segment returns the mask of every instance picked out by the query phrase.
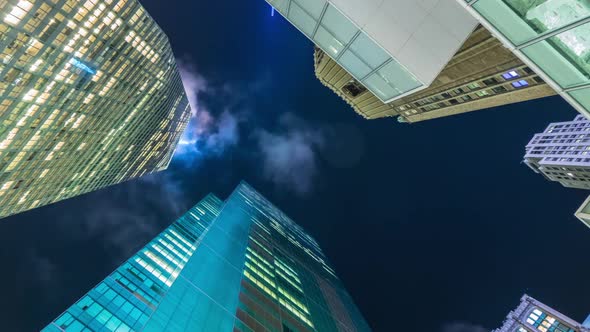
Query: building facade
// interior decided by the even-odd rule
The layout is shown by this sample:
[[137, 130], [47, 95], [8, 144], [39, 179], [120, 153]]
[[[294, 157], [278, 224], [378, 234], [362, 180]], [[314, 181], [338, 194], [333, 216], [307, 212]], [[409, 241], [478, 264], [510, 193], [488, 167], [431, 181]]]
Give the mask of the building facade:
[[397, 116], [400, 121], [412, 123], [452, 115], [554, 95], [554, 90], [550, 87], [527, 66], [507, 49], [483, 27], [479, 26], [469, 37], [428, 88], [404, 97], [387, 104], [382, 102], [333, 60], [325, 55], [321, 49], [315, 50], [315, 72], [319, 80], [350, 104], [356, 112], [368, 119]]
[[491, 332], [583, 332], [590, 332], [590, 326], [586, 324], [581, 324], [527, 295], [524, 295], [521, 299], [521, 303], [515, 310], [509, 313], [502, 327]]
[[586, 0], [539, 0], [535, 1], [527, 0], [455, 0], [460, 4], [482, 24], [501, 40], [503, 44], [552, 87], [583, 115], [590, 117], [590, 37], [590, 3]]
[[190, 109], [167, 37], [137, 0], [43, 0], [7, 0], [0, 3], [0, 218], [75, 196], [153, 172], [166, 169], [179, 139], [190, 117]]
[[[588, 197], [582, 204], [578, 209], [575, 214], [576, 218], [586, 225], [586, 226], [590, 227], [590, 196], [588, 196]], [[586, 323], [590, 325], [590, 315]]]
[[465, 41], [477, 24], [476, 20], [467, 13], [453, 0], [443, 0], [418, 3], [413, 0], [392, 0], [361, 2], [354, 0], [266, 0], [280, 13], [352, 76], [382, 101], [387, 103], [426, 88], [432, 83], [438, 74]]
[[369, 327], [327, 261], [316, 241], [277, 208], [247, 184], [241, 183], [224, 203], [210, 195], [193, 208], [45, 328], [45, 332], [72, 331], [274, 331], [316, 331], [327, 332], [370, 331]]
[[573, 121], [552, 123], [547, 127], [543, 133], [535, 134], [526, 147], [526, 152], [524, 158], [524, 163], [537, 173], [543, 175], [546, 179], [561, 183], [564, 187], [583, 189], [590, 189], [590, 121], [580, 114]]

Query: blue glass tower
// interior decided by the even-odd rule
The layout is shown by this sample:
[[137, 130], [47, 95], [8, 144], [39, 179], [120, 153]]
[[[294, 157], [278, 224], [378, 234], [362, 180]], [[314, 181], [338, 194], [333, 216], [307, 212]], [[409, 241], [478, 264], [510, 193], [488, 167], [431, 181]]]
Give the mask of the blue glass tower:
[[44, 329], [49, 332], [68, 331], [308, 331], [371, 331], [368, 325], [328, 263], [317, 243], [289, 218], [246, 183], [241, 183], [225, 202], [210, 194], [163, 232]]

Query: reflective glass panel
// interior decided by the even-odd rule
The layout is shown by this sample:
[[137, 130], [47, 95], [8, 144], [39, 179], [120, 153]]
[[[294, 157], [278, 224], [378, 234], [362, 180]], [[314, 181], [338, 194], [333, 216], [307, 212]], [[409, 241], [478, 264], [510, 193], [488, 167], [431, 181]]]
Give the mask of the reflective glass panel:
[[317, 20], [320, 18], [321, 14], [326, 3], [326, 1], [324, 0], [294, 0], [303, 8], [313, 17]]
[[381, 76], [401, 94], [417, 88], [422, 85], [406, 71], [400, 64], [393, 60], [378, 71]]
[[343, 67], [349, 71], [352, 75], [359, 79], [364, 77], [371, 72], [371, 68], [356, 56], [351, 50], [347, 50], [341, 57], [339, 61]]
[[387, 100], [400, 94], [390, 85], [377, 73], [373, 73], [366, 79], [362, 82], [376, 95], [383, 100]]
[[286, 14], [288, 10], [289, 0], [268, 0], [271, 5], [278, 11], [284, 15]]
[[573, 91], [569, 93], [574, 99], [589, 111], [589, 116], [590, 114], [590, 87], [588, 88]]
[[337, 39], [328, 31], [324, 28], [320, 26], [317, 31], [314, 39], [319, 46], [326, 52], [330, 54], [332, 57], [336, 58], [342, 50], [345, 45]]
[[528, 0], [480, 0], [472, 6], [500, 31], [506, 37], [516, 45], [519, 45], [545, 32], [560, 28], [566, 25], [590, 16], [590, 1], [586, 0], [538, 0], [534, 1]]
[[565, 88], [590, 81], [590, 23], [589, 23], [564, 32], [555, 36], [522, 49], [523, 52], [545, 72], [561, 86]]
[[382, 48], [375, 43], [367, 36], [362, 32], [352, 43], [350, 47], [359, 57], [373, 69], [377, 68], [379, 66], [389, 59], [390, 57]]
[[303, 32], [307, 35], [311, 36], [317, 24], [316, 20], [305, 11], [298, 5], [294, 2], [292, 2], [290, 8], [288, 17], [291, 22]]
[[346, 44], [349, 43], [352, 38], [358, 31], [356, 27], [349, 19], [344, 16], [336, 9], [332, 6], [329, 6], [326, 11], [322, 19], [321, 24], [340, 40], [342, 42]]

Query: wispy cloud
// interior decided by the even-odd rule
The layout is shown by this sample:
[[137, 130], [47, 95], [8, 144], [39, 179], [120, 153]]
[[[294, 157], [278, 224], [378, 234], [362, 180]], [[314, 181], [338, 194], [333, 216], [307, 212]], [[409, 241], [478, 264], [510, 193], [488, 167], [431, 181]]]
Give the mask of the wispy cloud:
[[446, 324], [442, 327], [442, 332], [489, 332], [489, 330], [481, 326], [472, 324], [471, 323], [461, 322], [456, 322], [452, 323]]
[[190, 59], [188, 57], [183, 59], [177, 59], [177, 63], [179, 71], [192, 111], [193, 115], [196, 115], [200, 109], [199, 95], [204, 92], [208, 90], [208, 84], [204, 77], [200, 75]]
[[35, 249], [29, 249], [23, 254], [22, 261], [22, 268], [25, 272], [25, 274], [35, 279], [37, 283], [39, 283], [45, 287], [49, 287], [49, 285], [57, 280], [58, 268], [51, 260], [51, 259], [45, 256]]
[[[221, 156], [237, 145], [250, 151], [246, 156], [251, 157], [250, 162], [261, 164], [263, 177], [283, 189], [301, 195], [309, 193], [312, 189], [318, 173], [318, 153], [325, 141], [325, 133], [312, 127], [301, 119], [290, 113], [261, 114], [255, 111], [257, 102], [265, 97], [265, 92], [272, 83], [269, 75], [263, 75], [258, 79], [246, 83], [234, 82], [215, 84], [205, 80], [189, 62], [180, 60], [179, 67], [193, 111], [191, 120], [176, 152], [174, 160], [193, 167], [199, 161], [210, 156]], [[270, 129], [268, 123], [279, 123]], [[283, 109], [283, 105], [277, 105], [277, 109]]]
[[93, 206], [85, 212], [72, 215], [66, 212], [55, 226], [63, 230], [64, 236], [76, 240], [87, 240], [99, 239], [103, 246], [103, 250], [115, 263], [129, 257], [164, 227], [187, 210], [193, 201], [188, 202], [178, 183], [167, 173], [162, 172], [150, 175], [81, 197], [83, 205]]
[[322, 132], [312, 128], [302, 120], [287, 112], [280, 118], [279, 127], [272, 131], [261, 129], [256, 131], [255, 135], [262, 157], [261, 159], [264, 177], [271, 181], [276, 185], [285, 189], [293, 191], [297, 194], [304, 195], [311, 191], [318, 172], [318, 152], [324, 144], [324, 136]]
[[[198, 73], [195, 66], [191, 64], [189, 60], [179, 60], [178, 65], [179, 69], [191, 108], [191, 118], [184, 134], [180, 141], [175, 155], [175, 159], [186, 163], [192, 165], [206, 154], [212, 153], [218, 155], [224, 152], [226, 148], [236, 145], [239, 141], [238, 124], [239, 124], [238, 117], [228, 110], [225, 111], [219, 115], [215, 115], [201, 102], [201, 98], [208, 95], [217, 95], [220, 93], [205, 78]], [[224, 107], [229, 108], [230, 106], [227, 101]], [[221, 90], [228, 89], [224, 85]]]

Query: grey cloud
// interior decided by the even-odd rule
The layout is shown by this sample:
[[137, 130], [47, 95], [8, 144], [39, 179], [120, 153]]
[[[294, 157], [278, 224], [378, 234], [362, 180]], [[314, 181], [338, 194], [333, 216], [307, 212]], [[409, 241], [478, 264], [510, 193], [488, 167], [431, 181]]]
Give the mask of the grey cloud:
[[56, 276], [58, 272], [57, 266], [48, 258], [38, 252], [37, 250], [32, 249], [25, 253], [22, 261], [24, 266], [23, 265], [23, 270], [26, 270], [26, 275], [34, 276], [39, 282], [47, 286], [47, 284], [55, 282], [57, 280]]
[[184, 212], [188, 207], [185, 196], [181, 190], [179, 185], [166, 171], [142, 177], [111, 188], [107, 191], [100, 191], [84, 197], [92, 208], [82, 215], [68, 215], [66, 211], [57, 226], [63, 229], [63, 234], [74, 239], [87, 239], [100, 238], [105, 252], [114, 262], [118, 262], [129, 257], [154, 236], [162, 228]]
[[226, 148], [237, 144], [239, 140], [239, 136], [238, 125], [239, 121], [237, 117], [228, 111], [224, 111], [217, 121], [212, 133], [205, 138], [205, 146], [211, 151], [217, 153], [222, 153]]
[[197, 114], [200, 109], [199, 94], [206, 92], [209, 88], [208, 84], [204, 77], [199, 74], [195, 66], [192, 64], [190, 59], [185, 58], [183, 59], [177, 59], [177, 63], [180, 75], [192, 110], [193, 116]]
[[[226, 148], [236, 145], [239, 140], [238, 126], [239, 122], [238, 118], [230, 109], [236, 104], [236, 100], [242, 98], [232, 92], [241, 90], [226, 84], [219, 88], [214, 88], [196, 69], [188, 60], [179, 60], [178, 65], [186, 92], [192, 109], [191, 119], [175, 153], [175, 159], [183, 161], [190, 165], [206, 154], [222, 154]], [[214, 115], [201, 101], [201, 97], [207, 95], [223, 98], [226, 110], [218, 116]]]
[[300, 195], [305, 195], [311, 191], [318, 172], [318, 153], [325, 141], [323, 133], [318, 130], [313, 129], [307, 124], [293, 115], [286, 112], [281, 118], [279, 127], [277, 131], [257, 130], [255, 136], [262, 156], [263, 176], [277, 185]]

